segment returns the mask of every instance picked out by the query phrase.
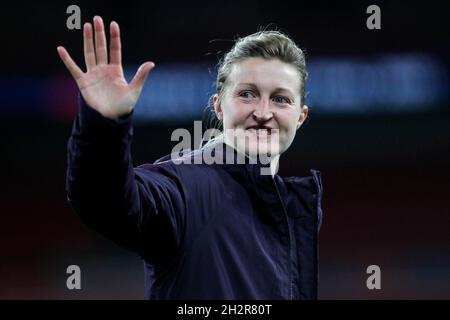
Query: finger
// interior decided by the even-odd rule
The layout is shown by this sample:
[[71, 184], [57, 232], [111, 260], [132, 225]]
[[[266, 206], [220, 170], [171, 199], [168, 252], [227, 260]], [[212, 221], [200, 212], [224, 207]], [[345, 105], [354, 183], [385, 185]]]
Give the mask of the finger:
[[110, 25], [110, 63], [112, 64], [116, 64], [121, 65], [121, 48], [120, 31], [119, 26], [116, 22], [112, 21]]
[[93, 33], [92, 26], [90, 23], [85, 23], [84, 26], [84, 52], [86, 67], [88, 71], [95, 67], [96, 65], [96, 59], [94, 47]]
[[106, 38], [105, 34], [103, 21], [101, 17], [97, 16], [94, 17], [95, 41], [95, 46], [97, 65], [103, 64], [107, 64], [107, 55]]
[[75, 81], [79, 82], [77, 81], [82, 77], [83, 73], [70, 56], [69, 54], [64, 47], [60, 46], [56, 48], [61, 59], [75, 80]]
[[140, 92], [150, 71], [154, 68], [155, 64], [152, 62], [147, 62], [143, 64], [139, 67], [139, 68], [130, 85], [132, 89], [137, 91]]

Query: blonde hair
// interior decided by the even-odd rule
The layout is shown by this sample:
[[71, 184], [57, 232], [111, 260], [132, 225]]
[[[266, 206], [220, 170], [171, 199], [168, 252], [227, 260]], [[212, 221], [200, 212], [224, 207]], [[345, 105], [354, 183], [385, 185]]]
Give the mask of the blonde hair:
[[[293, 66], [298, 70], [300, 77], [300, 107], [302, 107], [305, 100], [305, 91], [307, 76], [305, 57], [304, 53], [289, 36], [279, 31], [272, 30], [268, 31], [264, 30], [260, 31], [242, 38], [238, 37], [230, 51], [219, 61], [217, 68], [218, 68], [216, 84], [216, 90], [220, 101], [222, 101], [226, 90], [227, 80], [231, 72], [233, 64], [252, 57], [258, 57], [266, 59], [277, 59]], [[209, 100], [207, 107], [216, 123], [208, 126], [222, 128], [222, 121], [215, 116], [213, 100], [213, 94]], [[211, 140], [217, 140], [218, 137], [213, 139], [207, 139], [208, 145]]]

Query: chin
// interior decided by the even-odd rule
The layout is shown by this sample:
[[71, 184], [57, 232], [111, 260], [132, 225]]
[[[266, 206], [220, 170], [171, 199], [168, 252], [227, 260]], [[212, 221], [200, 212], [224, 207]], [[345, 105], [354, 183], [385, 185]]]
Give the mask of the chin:
[[236, 129], [238, 130], [231, 131], [226, 137], [226, 140], [237, 149], [240, 153], [245, 154], [250, 157], [254, 158], [258, 157], [263, 160], [269, 158], [269, 161], [275, 157], [280, 154], [281, 148], [280, 139], [280, 135], [277, 131], [277, 133], [269, 134], [256, 134], [247, 130]]
[[244, 143], [237, 147], [241, 150], [245, 150], [245, 154], [252, 158], [260, 157], [261, 161], [269, 158], [269, 161], [275, 157], [280, 154], [280, 148], [278, 143], [272, 143], [269, 141], [264, 141], [259, 140], [259, 141], [244, 145]]

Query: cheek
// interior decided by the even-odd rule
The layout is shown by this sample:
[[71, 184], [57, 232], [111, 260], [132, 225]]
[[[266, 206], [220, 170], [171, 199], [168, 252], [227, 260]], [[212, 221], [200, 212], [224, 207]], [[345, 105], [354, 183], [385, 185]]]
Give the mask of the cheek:
[[295, 135], [297, 122], [296, 119], [298, 119], [299, 115], [297, 113], [293, 112], [287, 112], [279, 114], [278, 118], [278, 122], [280, 129], [280, 133], [283, 137], [284, 138], [288, 138], [293, 135]]
[[296, 130], [297, 120], [299, 116], [297, 112], [290, 112], [288, 113], [284, 113], [278, 118], [278, 122], [280, 130], [279, 138], [280, 150], [280, 154], [287, 150], [292, 143], [295, 137], [297, 131]]
[[233, 128], [238, 126], [241, 124], [245, 123], [245, 121], [248, 115], [248, 113], [246, 110], [245, 106], [241, 106], [236, 104], [227, 104], [223, 109], [223, 121], [226, 128]]

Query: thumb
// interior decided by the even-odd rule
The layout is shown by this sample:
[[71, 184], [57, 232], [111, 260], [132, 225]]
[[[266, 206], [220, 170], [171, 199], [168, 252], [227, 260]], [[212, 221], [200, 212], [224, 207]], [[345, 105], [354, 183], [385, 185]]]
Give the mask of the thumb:
[[155, 64], [155, 63], [151, 62], [147, 62], [143, 64], [139, 67], [139, 68], [135, 75], [130, 84], [130, 87], [134, 90], [140, 92], [150, 71], [154, 68]]

